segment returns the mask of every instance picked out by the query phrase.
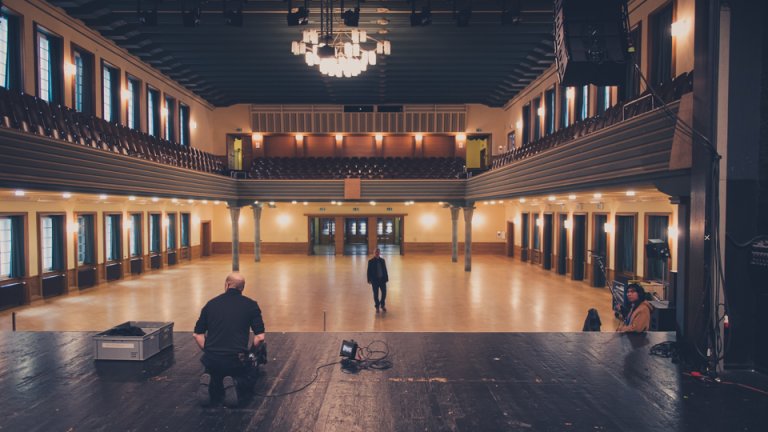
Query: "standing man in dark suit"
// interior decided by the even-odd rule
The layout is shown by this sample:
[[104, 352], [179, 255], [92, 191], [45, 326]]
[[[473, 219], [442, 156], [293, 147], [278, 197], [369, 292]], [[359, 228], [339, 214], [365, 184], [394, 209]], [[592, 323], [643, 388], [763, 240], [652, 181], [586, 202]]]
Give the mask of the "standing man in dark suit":
[[[380, 249], [376, 247], [374, 257], [369, 260], [367, 271], [367, 282], [372, 285], [373, 295], [377, 314], [380, 309], [386, 312], [385, 299], [386, 301], [386, 284], [388, 281], [388, 275], [385, 261], [380, 256]], [[381, 294], [379, 298], [379, 290]]]

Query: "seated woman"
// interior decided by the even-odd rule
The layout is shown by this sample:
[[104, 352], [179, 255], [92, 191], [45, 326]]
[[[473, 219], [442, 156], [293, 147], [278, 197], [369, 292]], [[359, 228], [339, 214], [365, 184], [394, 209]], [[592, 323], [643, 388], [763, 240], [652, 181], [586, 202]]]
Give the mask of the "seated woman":
[[627, 298], [630, 303], [630, 309], [624, 320], [617, 329], [618, 332], [633, 333], [639, 333], [646, 332], [649, 328], [652, 306], [646, 300], [646, 295], [644, 289], [639, 284], [630, 284], [627, 288]]

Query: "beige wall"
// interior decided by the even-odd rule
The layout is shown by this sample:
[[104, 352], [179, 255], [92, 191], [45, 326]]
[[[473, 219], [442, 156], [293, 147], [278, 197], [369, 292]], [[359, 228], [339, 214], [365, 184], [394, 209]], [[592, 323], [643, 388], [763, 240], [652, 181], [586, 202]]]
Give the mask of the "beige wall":
[[[24, 197], [12, 197], [12, 191], [0, 191], [0, 213], [23, 213], [27, 214], [28, 240], [26, 245], [29, 267], [29, 276], [39, 275], [39, 264], [38, 213], [66, 213], [67, 225], [67, 269], [77, 268], [74, 248], [77, 229], [75, 212], [96, 212], [96, 250], [97, 264], [104, 263], [104, 213], [122, 212], [123, 236], [123, 257], [130, 257], [128, 236], [130, 229], [128, 221], [129, 214], [142, 212], [143, 216], [142, 238], [143, 254], [148, 254], [149, 212], [162, 212], [164, 220], [169, 211], [177, 214], [190, 213], [190, 246], [200, 246], [200, 220], [212, 220], [212, 204], [205, 205], [200, 202], [188, 203], [185, 199], [175, 203], [165, 199], [156, 202], [128, 201], [127, 197], [108, 197], [106, 201], [99, 201], [97, 196], [89, 195], [75, 195], [67, 200], [48, 194], [41, 198], [30, 194]], [[162, 251], [166, 250], [167, 225], [163, 224], [162, 239]], [[176, 216], [177, 245], [180, 241], [180, 216]]]
[[[476, 133], [491, 133], [491, 154], [495, 154], [500, 153], [506, 150], [506, 119], [508, 115], [503, 108], [494, 108], [479, 104], [467, 104], [467, 122], [466, 133], [469, 135]], [[502, 146], [502, 150], [499, 150], [499, 146]]]
[[[191, 144], [195, 147], [213, 153], [216, 138], [213, 134], [212, 119], [213, 107], [201, 98], [118, 46], [87, 27], [80, 21], [72, 18], [63, 11], [41, 0], [8, 0], [3, 2], [4, 6], [22, 17], [22, 31], [23, 87], [27, 93], [36, 94], [35, 49], [35, 23], [63, 38], [63, 64], [72, 64], [72, 43], [93, 54], [95, 68], [94, 81], [95, 111], [97, 115], [102, 116], [102, 79], [101, 68], [102, 60], [121, 70], [121, 87], [126, 88], [126, 73], [139, 79], [144, 84], [141, 96], [141, 130], [147, 131], [146, 88], [147, 84], [161, 91], [163, 98], [167, 95], [176, 99], [177, 105], [175, 118], [176, 124], [175, 129], [178, 137], [178, 104], [182, 103], [189, 106], [191, 120], [197, 124], [197, 128], [190, 131]], [[64, 74], [64, 101], [67, 106], [73, 106], [72, 93], [73, 78]], [[126, 111], [125, 101], [121, 109], [121, 122], [125, 125]]]
[[[612, 223], [615, 231], [615, 217], [617, 213], [637, 213], [636, 222], [636, 258], [636, 273], [641, 276], [644, 274], [645, 256], [645, 232], [646, 215], [650, 213], [670, 213], [670, 226], [677, 226], [677, 206], [670, 203], [668, 199], [661, 197], [656, 197], [648, 200], [631, 202], [615, 199], [580, 199], [559, 204], [549, 204], [545, 198], [536, 200], [528, 198], [524, 204], [517, 201], [509, 201], [506, 207], [506, 219], [515, 223], [514, 241], [517, 248], [522, 246], [521, 213], [531, 213], [530, 223], [533, 228], [533, 214], [557, 213], [568, 213], [568, 220], [573, 221], [573, 213], [587, 214], [587, 249], [591, 248], [593, 233], [593, 214], [598, 213], [608, 213], [608, 223]], [[608, 269], [615, 269], [615, 233], [608, 233]], [[670, 270], [676, 271], [677, 243], [677, 237], [672, 237], [668, 240], [672, 258], [672, 264]], [[572, 230], [568, 230], [568, 250], [569, 258], [573, 256]], [[553, 241], [556, 246], [557, 234]], [[587, 262], [592, 262], [588, 255]], [[558, 249], [554, 246], [555, 254]]]
[[214, 143], [214, 154], [226, 155], [226, 135], [229, 133], [251, 133], [250, 104], [238, 104], [228, 107], [216, 108], [211, 115], [211, 127], [212, 133], [215, 138]]
[[[308, 242], [307, 214], [320, 215], [331, 218], [335, 215], [350, 215], [361, 216], [377, 214], [405, 214], [405, 226], [404, 239], [406, 243], [414, 243], [451, 242], [451, 216], [449, 210], [436, 203], [425, 203], [408, 206], [390, 203], [378, 203], [375, 207], [366, 202], [353, 205], [333, 206], [329, 203], [312, 203], [308, 205], [285, 203], [277, 203], [275, 208], [263, 207], [261, 223], [261, 238], [263, 242], [295, 242], [299, 243]], [[505, 231], [505, 213], [503, 207], [477, 205], [473, 218], [473, 242], [505, 242], [497, 236], [497, 231]], [[231, 222], [229, 210], [223, 204], [213, 208], [213, 242], [231, 242]], [[250, 207], [246, 207], [241, 210], [239, 222], [241, 242], [254, 242], [254, 216]], [[460, 242], [464, 240], [464, 215], [460, 213], [458, 228]], [[392, 207], [391, 213], [385, 210]], [[352, 211], [356, 207], [360, 211]]]

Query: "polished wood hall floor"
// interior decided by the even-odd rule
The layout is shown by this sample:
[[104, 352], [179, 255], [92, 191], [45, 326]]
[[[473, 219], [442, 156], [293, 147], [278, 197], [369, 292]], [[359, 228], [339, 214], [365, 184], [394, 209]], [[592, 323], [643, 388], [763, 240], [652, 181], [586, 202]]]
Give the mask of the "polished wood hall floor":
[[[451, 263], [450, 255], [424, 255], [386, 256], [390, 277], [386, 313], [375, 313], [370, 286], [366, 284], [367, 256], [321, 256], [263, 255], [261, 263], [254, 263], [252, 255], [245, 255], [241, 261], [241, 271], [247, 279], [245, 294], [257, 300], [263, 309], [267, 332], [311, 332], [324, 330], [324, 310], [326, 314], [325, 331], [423, 332], [560, 332], [581, 331], [588, 308], [597, 308], [603, 321], [603, 331], [613, 331], [617, 325], [610, 308], [610, 295], [607, 289], [594, 288], [512, 258], [484, 255], [474, 256], [472, 272], [465, 272], [461, 255], [458, 263]], [[69, 294], [0, 313], [0, 330], [11, 330], [11, 311], [17, 313], [17, 329], [31, 331], [84, 331], [103, 330], [129, 320], [174, 321], [176, 331], [191, 331], [201, 308], [209, 299], [223, 291], [223, 281], [231, 266], [229, 255], [217, 255], [82, 291], [73, 288]]]

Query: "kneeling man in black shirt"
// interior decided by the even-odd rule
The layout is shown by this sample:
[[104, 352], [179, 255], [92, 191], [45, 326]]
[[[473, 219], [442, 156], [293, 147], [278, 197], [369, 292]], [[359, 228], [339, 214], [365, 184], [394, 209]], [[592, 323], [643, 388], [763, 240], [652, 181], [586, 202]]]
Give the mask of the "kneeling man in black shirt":
[[253, 362], [248, 360], [249, 346], [249, 329], [254, 332], [252, 353], [264, 348], [265, 330], [261, 312], [257, 302], [241, 294], [245, 285], [245, 277], [235, 272], [227, 276], [225, 284], [225, 292], [209, 301], [203, 308], [195, 326], [193, 335], [203, 354], [201, 361], [205, 367], [205, 372], [201, 375], [198, 396], [201, 404], [206, 405], [210, 403], [212, 394], [219, 393], [223, 387], [225, 405], [229, 407], [238, 406], [238, 391], [253, 387]]

